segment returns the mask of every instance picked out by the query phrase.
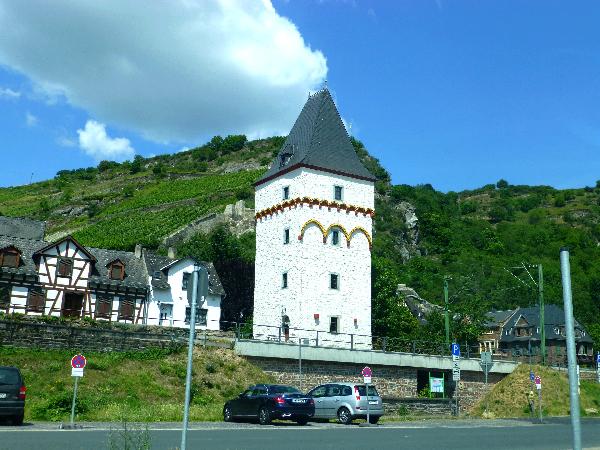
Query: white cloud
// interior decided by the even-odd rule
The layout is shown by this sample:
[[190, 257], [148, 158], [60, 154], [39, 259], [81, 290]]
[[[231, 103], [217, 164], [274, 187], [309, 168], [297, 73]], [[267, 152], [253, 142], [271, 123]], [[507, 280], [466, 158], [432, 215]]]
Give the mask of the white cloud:
[[0, 99], [16, 99], [20, 97], [21, 93], [17, 91], [15, 91], [9, 88], [4, 88], [0, 87]]
[[82, 150], [97, 161], [104, 160], [121, 161], [132, 158], [135, 152], [127, 138], [112, 138], [108, 136], [105, 125], [93, 120], [88, 120], [85, 125], [84, 129], [78, 129], [77, 132], [79, 136], [79, 145]]
[[319, 85], [327, 74], [326, 60], [322, 53], [309, 47], [294, 24], [277, 13], [269, 0], [184, 0], [73, 2], [68, 0], [15, 2], [8, 0], [0, 0], [0, 62], [28, 76], [35, 86], [51, 99], [62, 96], [73, 105], [83, 108], [103, 122], [135, 130], [154, 140], [195, 144], [213, 134], [242, 133], [255, 136], [288, 133], [310, 89]]
[[56, 143], [61, 146], [66, 147], [73, 147], [77, 145], [76, 141], [73, 139], [69, 137], [65, 136], [60, 136], [56, 139]]
[[26, 124], [29, 127], [33, 127], [37, 125], [39, 120], [38, 119], [37, 117], [29, 112], [26, 112], [25, 118]]

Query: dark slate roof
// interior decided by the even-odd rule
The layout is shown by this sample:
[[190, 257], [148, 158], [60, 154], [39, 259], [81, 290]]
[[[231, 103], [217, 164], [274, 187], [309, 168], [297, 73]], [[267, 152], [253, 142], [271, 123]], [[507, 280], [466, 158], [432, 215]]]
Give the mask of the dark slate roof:
[[21, 252], [20, 264], [19, 268], [0, 267], [0, 274], [7, 275], [13, 274], [26, 275], [37, 279], [37, 270], [33, 255], [40, 249], [46, 246], [47, 242], [35, 239], [27, 239], [18, 237], [2, 235], [0, 233], [0, 249], [12, 246], [16, 248]]
[[[514, 327], [522, 316], [529, 325], [533, 327], [532, 340], [540, 340], [540, 333], [536, 333], [539, 325], [539, 306], [524, 308], [518, 308], [506, 323], [500, 340], [503, 342], [516, 342], [520, 341], [527, 342], [530, 338], [527, 336], [516, 336], [513, 334], [506, 335], [506, 331]], [[547, 340], [565, 340], [567, 337], [554, 331], [554, 327], [564, 327], [565, 323], [564, 313], [563, 309], [556, 305], [552, 304], [546, 304], [544, 310], [545, 331]], [[593, 341], [587, 333], [582, 338], [577, 331], [585, 331], [584, 327], [575, 319], [576, 340], [579, 342], [587, 342], [592, 343]]]
[[45, 222], [22, 218], [17, 218], [0, 216], [0, 235], [18, 237], [26, 239], [39, 240], [43, 240], [45, 232]]
[[[147, 285], [146, 271], [144, 262], [141, 258], [137, 258], [134, 253], [131, 252], [92, 248], [86, 248], [89, 252], [96, 260], [93, 271], [90, 277], [90, 283], [100, 284], [104, 286], [122, 286], [140, 289], [146, 289]], [[117, 259], [121, 260], [125, 266], [125, 275], [123, 280], [110, 280], [108, 264]]]
[[[326, 88], [309, 97], [272, 166], [256, 184], [260, 184], [281, 174], [300, 166], [307, 166], [357, 178], [375, 181], [375, 177], [366, 169], [359, 159], [351, 142], [331, 95]], [[286, 163], [281, 164], [285, 155], [290, 156]]]
[[486, 321], [485, 326], [489, 328], [493, 328], [501, 326], [516, 310], [494, 310], [486, 313]]
[[[148, 275], [152, 277], [155, 272], [160, 272], [162, 278], [155, 280], [154, 278], [151, 280], [152, 286], [158, 289], [170, 289], [167, 279], [168, 268], [174, 264], [184, 259], [187, 259], [187, 257], [176, 259], [166, 257], [154, 254], [146, 251], [144, 254]], [[226, 295], [218, 274], [212, 262], [199, 261], [207, 269], [209, 278], [209, 293], [213, 295], [224, 296]]]

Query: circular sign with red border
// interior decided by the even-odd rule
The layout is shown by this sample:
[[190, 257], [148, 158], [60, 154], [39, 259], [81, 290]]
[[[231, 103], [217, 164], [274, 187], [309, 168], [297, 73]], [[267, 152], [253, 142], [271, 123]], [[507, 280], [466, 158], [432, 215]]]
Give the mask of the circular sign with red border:
[[71, 363], [72, 367], [76, 369], [82, 369], [86, 366], [87, 362], [86, 358], [83, 355], [79, 354], [77, 355], [76, 355], [72, 358]]
[[372, 376], [372, 372], [371, 368], [367, 366], [363, 368], [361, 373], [363, 377], [370, 377]]

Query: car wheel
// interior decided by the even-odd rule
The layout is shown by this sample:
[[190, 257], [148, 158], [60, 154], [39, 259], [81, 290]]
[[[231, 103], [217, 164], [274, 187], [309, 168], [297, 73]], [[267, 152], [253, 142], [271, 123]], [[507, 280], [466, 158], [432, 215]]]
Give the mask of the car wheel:
[[267, 425], [271, 423], [271, 418], [268, 409], [263, 407], [259, 411], [259, 423], [262, 425]]
[[307, 424], [308, 422], [308, 418], [306, 417], [296, 418], [295, 420], [298, 425], [302, 425], [303, 426]]
[[19, 414], [21, 415], [14, 416], [13, 421], [12, 419], [13, 424], [17, 426], [21, 426], [23, 424], [24, 420], [24, 413]]
[[232, 420], [232, 411], [230, 406], [226, 406], [223, 411], [223, 417], [225, 422], [231, 422]]
[[379, 416], [370, 416], [369, 419], [369, 423], [373, 424], [377, 424], [380, 418]]
[[339, 409], [337, 414], [339, 422], [346, 425], [350, 424], [352, 422], [352, 418], [350, 412], [346, 407], [343, 407]]

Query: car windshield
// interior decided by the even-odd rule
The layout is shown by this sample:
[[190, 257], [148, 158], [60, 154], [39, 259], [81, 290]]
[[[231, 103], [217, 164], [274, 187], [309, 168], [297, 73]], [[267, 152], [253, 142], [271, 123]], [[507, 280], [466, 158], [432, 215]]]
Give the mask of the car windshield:
[[20, 380], [19, 374], [17, 370], [12, 368], [0, 368], [0, 385], [8, 385], [19, 384]]
[[[366, 386], [364, 385], [359, 385], [354, 387], [357, 389], [358, 389], [359, 395], [363, 396], [366, 395]], [[375, 387], [373, 386], [369, 386], [369, 396], [378, 396], [378, 393]]]
[[276, 394], [295, 393], [299, 393], [301, 392], [297, 389], [293, 387], [289, 386], [270, 386], [269, 389], [269, 393], [272, 394]]

